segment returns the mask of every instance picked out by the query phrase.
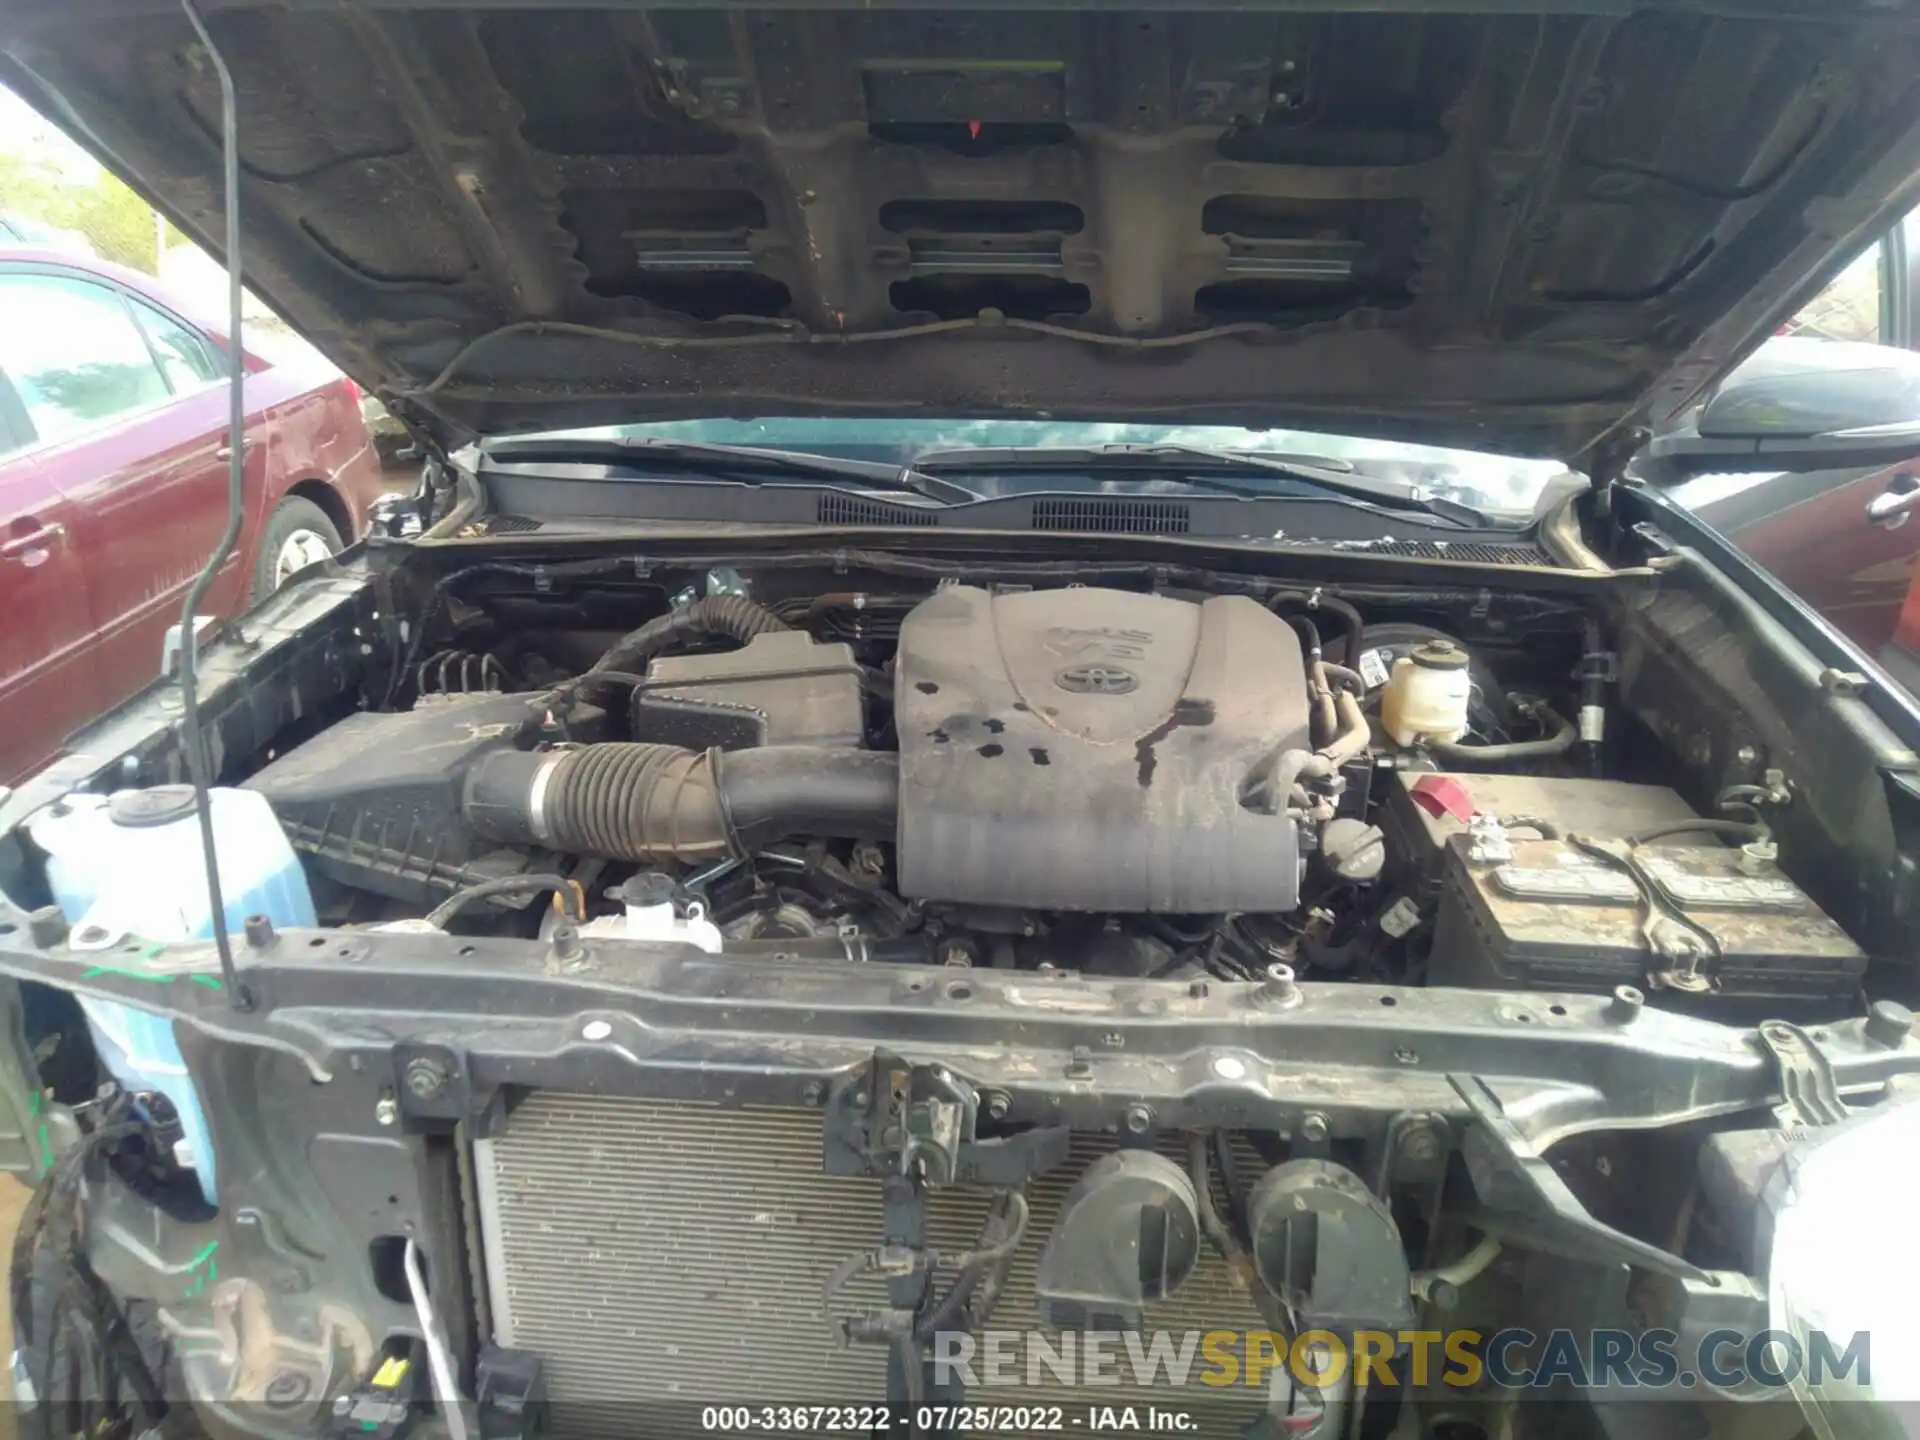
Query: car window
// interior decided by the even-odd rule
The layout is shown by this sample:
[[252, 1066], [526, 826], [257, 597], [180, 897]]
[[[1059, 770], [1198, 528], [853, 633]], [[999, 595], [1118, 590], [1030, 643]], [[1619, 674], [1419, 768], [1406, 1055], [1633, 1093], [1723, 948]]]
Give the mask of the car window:
[[39, 440], [64, 440], [122, 414], [168, 399], [169, 386], [119, 293], [88, 281], [41, 274], [0, 275], [0, 367], [10, 378]]
[[[1853, 467], [1803, 473], [1734, 470], [1691, 477], [1669, 489], [1669, 497], [1707, 523], [1920, 694], [1920, 519], [1920, 506], [1888, 508], [1892, 498], [1920, 488], [1920, 453], [1905, 462], [1885, 467]], [[1882, 295], [1891, 266], [1882, 266], [1884, 239], [1864, 251], [1780, 330], [1796, 339], [1771, 338], [1759, 351], [1796, 364], [1822, 349], [1853, 363], [1870, 364], [1871, 354], [1845, 342], [1890, 343], [1900, 337], [1882, 330], [1904, 297]], [[1906, 216], [1900, 226], [1909, 267], [1920, 261], [1920, 214]], [[1920, 269], [1909, 269], [1909, 292], [1920, 279]], [[1910, 318], [1906, 326], [1910, 341], [1920, 336]]]
[[1879, 342], [1881, 314], [1881, 246], [1877, 242], [1854, 261], [1781, 328], [1781, 333], [1836, 340]]
[[33, 443], [33, 432], [10, 381], [4, 371], [0, 369], [0, 461], [12, 453]]
[[134, 312], [152, 345], [153, 350], [174, 393], [179, 395], [222, 379], [222, 368], [206, 338], [156, 309], [137, 300], [129, 300]]

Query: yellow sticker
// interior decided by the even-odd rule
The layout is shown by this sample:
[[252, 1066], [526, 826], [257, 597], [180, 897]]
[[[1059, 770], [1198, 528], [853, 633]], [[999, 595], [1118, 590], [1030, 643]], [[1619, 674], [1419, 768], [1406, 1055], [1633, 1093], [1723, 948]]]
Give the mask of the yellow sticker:
[[410, 1367], [410, 1361], [400, 1356], [389, 1356], [381, 1365], [373, 1376], [370, 1382], [373, 1388], [388, 1389], [396, 1388], [406, 1376]]

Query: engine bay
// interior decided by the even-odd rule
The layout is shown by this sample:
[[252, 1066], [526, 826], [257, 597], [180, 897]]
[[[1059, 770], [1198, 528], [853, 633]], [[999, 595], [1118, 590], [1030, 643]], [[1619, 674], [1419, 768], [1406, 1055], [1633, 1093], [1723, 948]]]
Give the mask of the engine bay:
[[[236, 965], [205, 940], [177, 711], [163, 685], [85, 735], [0, 846], [0, 960], [20, 979], [28, 1063], [0, 1049], [0, 1099], [27, 1084], [83, 1238], [32, 1263], [75, 1263], [160, 1317], [173, 1393], [275, 1435], [297, 1414], [337, 1429], [474, 1404], [493, 1434], [544, 1402], [565, 1434], [697, 1433], [713, 1405], [887, 1398], [913, 1434], [982, 1430], [936, 1405], [999, 1396], [938, 1364], [961, 1341], [1098, 1334], [1389, 1337], [1394, 1383], [1300, 1379], [1272, 1390], [1179, 1391], [1196, 1433], [1443, 1437], [1554, 1434], [1562, 1410], [1413, 1377], [1403, 1327], [1767, 1327], [1768, 1178], [1808, 1136], [1890, 1100], [1920, 1065], [1901, 991], [1898, 910], [1872, 900], [1870, 846], [1914, 817], [1873, 797], [1897, 751], [1859, 697], [1795, 674], [1792, 648], [1761, 642], [1701, 568], [1574, 573], [1365, 556], [1192, 567], [1054, 539], [1006, 556], [953, 540], [845, 551], [502, 541], [392, 548], [291, 587], [208, 647], [204, 698], [220, 776], [210, 798]], [[1083, 1406], [1095, 1391], [1066, 1379], [1025, 1388], [1022, 1403]]]
[[1849, 1004], [1867, 956], [1783, 870], [1767, 813], [1790, 797], [1763, 769], [1694, 802], [1617, 764], [1607, 742], [1613, 653], [1598, 621], [1561, 606], [1525, 637], [1453, 634], [1385, 598], [1363, 610], [1336, 596], [941, 583], [923, 593], [683, 594], [624, 633], [554, 626], [558, 617], [607, 606], [549, 582], [545, 592], [472, 590], [442, 633], [416, 639], [389, 708], [360, 710], [278, 755], [244, 783], [267, 799], [315, 877], [323, 914], [361, 926], [426, 921], [464, 933], [682, 940], [743, 957], [883, 961], [1159, 979], [1260, 979], [1279, 967], [1296, 978], [1607, 991], [1621, 984], [1668, 992], [1674, 1002]]

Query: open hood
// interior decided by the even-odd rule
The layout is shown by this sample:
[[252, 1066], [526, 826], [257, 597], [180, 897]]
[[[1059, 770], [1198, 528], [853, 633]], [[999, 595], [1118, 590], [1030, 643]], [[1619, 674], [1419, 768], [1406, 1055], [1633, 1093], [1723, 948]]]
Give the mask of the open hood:
[[[1914, 196], [1920, 165], [1920, 8], [1846, 0], [1737, 0], [1725, 6], [1552, 3], [1551, 13], [1447, 14], [1406, 0], [1387, 10], [920, 7], [608, 8], [209, 4], [208, 24], [238, 83], [245, 272], [254, 288], [348, 372], [439, 438], [645, 418], [770, 414], [1029, 416], [1307, 426], [1592, 461], [1685, 405]], [[220, 236], [220, 104], [216, 73], [178, 5], [147, 0], [15, 0], [0, 20], [7, 79], [204, 242]]]

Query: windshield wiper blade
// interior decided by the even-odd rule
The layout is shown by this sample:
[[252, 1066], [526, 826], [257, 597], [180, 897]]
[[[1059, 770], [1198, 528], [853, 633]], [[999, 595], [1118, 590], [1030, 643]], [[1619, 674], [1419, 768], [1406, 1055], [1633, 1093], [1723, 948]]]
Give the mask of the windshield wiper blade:
[[[654, 467], [753, 484], [784, 476], [912, 494], [946, 504], [963, 503], [981, 498], [976, 492], [957, 484], [921, 474], [911, 466], [812, 454], [807, 452], [645, 436], [559, 436], [493, 440], [482, 445], [484, 455], [493, 460], [511, 463], [594, 463]], [[646, 477], [671, 482], [671, 473]]]
[[1339, 469], [1293, 458], [1167, 443], [1094, 445], [1082, 447], [987, 447], [923, 453], [915, 458], [915, 467], [926, 474], [1029, 470], [1134, 470], [1195, 488], [1216, 490], [1248, 498], [1272, 499], [1271, 492], [1214, 480], [1207, 471], [1260, 471], [1291, 479], [1335, 495], [1391, 510], [1424, 514], [1466, 527], [1481, 527], [1492, 523], [1482, 512], [1406, 483], [1365, 477], [1339, 461]]

